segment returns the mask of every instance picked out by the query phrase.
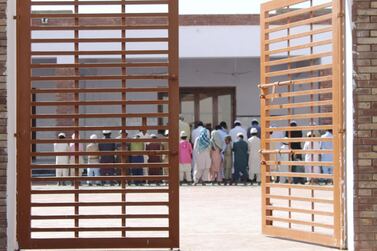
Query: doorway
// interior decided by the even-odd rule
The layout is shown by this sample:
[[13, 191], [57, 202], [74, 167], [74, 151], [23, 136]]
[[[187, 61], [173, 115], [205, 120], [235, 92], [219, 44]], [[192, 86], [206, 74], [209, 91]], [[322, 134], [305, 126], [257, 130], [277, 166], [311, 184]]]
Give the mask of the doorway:
[[[180, 87], [180, 112], [184, 118], [185, 121], [189, 124], [192, 129], [195, 128], [195, 122], [202, 121], [207, 128], [212, 129], [222, 121], [224, 121], [229, 125], [231, 125], [235, 118], [236, 112], [236, 87]], [[166, 93], [159, 93], [159, 99], [166, 99]], [[166, 111], [166, 106], [161, 105], [159, 109], [160, 113]]]

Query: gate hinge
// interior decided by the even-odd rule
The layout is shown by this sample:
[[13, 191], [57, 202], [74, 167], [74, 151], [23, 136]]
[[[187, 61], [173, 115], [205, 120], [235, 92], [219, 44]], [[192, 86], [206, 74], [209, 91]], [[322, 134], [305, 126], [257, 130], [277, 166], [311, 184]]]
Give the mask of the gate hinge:
[[340, 14], [339, 12], [337, 16], [338, 18], [342, 18], [346, 15], [342, 12]]
[[18, 133], [14, 133], [14, 137], [17, 138], [18, 138], [19, 134]]
[[19, 20], [20, 18], [20, 16], [18, 15], [16, 15], [14, 16], [13, 17], [14, 20]]

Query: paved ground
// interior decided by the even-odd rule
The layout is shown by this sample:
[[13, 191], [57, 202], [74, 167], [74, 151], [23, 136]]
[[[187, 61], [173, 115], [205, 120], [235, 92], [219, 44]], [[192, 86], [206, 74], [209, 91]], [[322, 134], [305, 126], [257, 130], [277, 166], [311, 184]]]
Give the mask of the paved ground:
[[[185, 186], [181, 188], [181, 200], [180, 204], [181, 212], [181, 251], [256, 251], [260, 250], [267, 251], [271, 250], [288, 251], [317, 251], [334, 250], [328, 248], [297, 242], [267, 237], [261, 234], [260, 187], [242, 186], [233, 187], [213, 186], [203, 186], [191, 187]], [[96, 199], [109, 199], [108, 194], [107, 197]], [[51, 198], [43, 198], [49, 200]]]
[[255, 251], [260, 250], [267, 251], [271, 250], [292, 251], [301, 251], [305, 250], [316, 251], [335, 250], [333, 249], [297, 242], [289, 241], [268, 237], [261, 235], [260, 206], [260, 187], [247, 187], [240, 186], [236, 187], [181, 187], [181, 251]]

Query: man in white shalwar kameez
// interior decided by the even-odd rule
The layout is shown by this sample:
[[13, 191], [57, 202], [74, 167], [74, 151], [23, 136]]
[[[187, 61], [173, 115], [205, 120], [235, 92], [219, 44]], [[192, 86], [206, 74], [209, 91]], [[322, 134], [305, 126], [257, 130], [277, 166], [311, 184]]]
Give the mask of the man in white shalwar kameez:
[[[68, 143], [54, 143], [53, 148], [54, 146], [54, 152], [65, 153], [66, 153], [70, 152], [70, 148]], [[71, 158], [67, 155], [63, 156], [56, 156], [56, 165], [68, 165], [69, 163], [69, 158]], [[69, 176], [69, 168], [57, 168], [56, 171], [56, 177], [65, 177]], [[63, 133], [59, 133], [58, 135], [58, 139], [65, 139], [66, 137], [67, 136]], [[65, 182], [61, 183], [62, 182], [58, 182], [58, 185], [62, 185], [61, 184], [65, 185]]]
[[[289, 161], [289, 154], [287, 153], [279, 153], [277, 157], [277, 160], [280, 162], [284, 162]], [[278, 168], [278, 172], [289, 172], [289, 166], [284, 164], [279, 164]], [[289, 148], [288, 143], [284, 142], [281, 147], [280, 150], [284, 151], [285, 150], [289, 150]], [[287, 177], [281, 176], [280, 177], [280, 183], [287, 183], [288, 181]]]
[[[320, 142], [306, 141], [304, 145], [303, 150], [309, 150], [307, 151], [314, 150], [319, 150], [320, 148]], [[318, 162], [319, 160], [319, 154], [313, 153], [306, 153], [305, 156], [305, 162]], [[316, 165], [317, 166], [309, 165], [305, 165], [305, 173], [321, 173], [321, 171], [320, 166]], [[312, 183], [316, 183], [317, 181], [317, 179], [312, 179], [308, 178], [308, 182]], [[313, 137], [315, 136], [312, 132], [308, 132], [307, 135], [308, 139], [309, 137]]]
[[181, 113], [179, 116], [179, 132], [180, 134], [183, 130], [187, 135], [187, 138], [190, 143], [191, 141], [191, 132], [190, 125], [186, 122], [184, 121], [184, 117]]
[[[282, 131], [274, 131], [270, 133], [270, 138], [273, 139], [282, 139], [285, 137], [285, 133]], [[273, 150], [280, 150], [282, 146], [282, 143], [277, 141], [272, 141], [274, 142], [270, 142], [270, 149]], [[278, 157], [278, 153], [274, 154], [270, 154], [270, 161], [277, 161]], [[270, 168], [272, 172], [276, 171], [278, 170], [278, 166], [276, 165], [271, 165]], [[279, 177], [272, 177], [276, 183], [277, 181], [278, 183]], [[271, 128], [275, 128], [277, 127], [271, 126]]]
[[250, 129], [250, 133], [251, 137], [248, 139], [249, 159], [248, 163], [249, 169], [249, 178], [253, 181], [251, 182], [256, 182], [259, 184], [261, 180], [260, 177], [260, 140], [258, 137], [258, 132], [257, 128], [252, 128]]
[[231, 136], [232, 140], [233, 143], [237, 142], [240, 139], [236, 136], [240, 133], [242, 133], [244, 139], [247, 139], [247, 134], [246, 130], [242, 127], [241, 122], [239, 120], [235, 120], [237, 121], [234, 121], [234, 127], [230, 130], [229, 135]]

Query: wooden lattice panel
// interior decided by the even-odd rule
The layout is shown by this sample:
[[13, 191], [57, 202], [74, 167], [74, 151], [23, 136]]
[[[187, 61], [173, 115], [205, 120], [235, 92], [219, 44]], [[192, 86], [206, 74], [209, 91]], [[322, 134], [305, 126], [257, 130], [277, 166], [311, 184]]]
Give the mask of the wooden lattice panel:
[[[47, 1], [19, 0], [18, 5], [18, 168], [18, 231], [19, 248], [174, 248], [179, 247], [178, 128], [179, 89], [178, 84], [178, 4], [176, 0], [116, 0], [112, 1], [56, 0]], [[85, 171], [89, 168], [99, 168], [100, 176], [86, 176]], [[136, 136], [139, 131], [146, 131], [149, 135], [156, 134], [156, 138]], [[91, 151], [87, 146], [92, 143], [99, 143], [99, 151]], [[111, 130], [112, 138], [102, 138], [102, 130]], [[57, 139], [60, 133], [66, 133], [66, 139]], [[167, 137], [161, 135], [166, 129], [171, 134]], [[55, 142], [64, 147], [54, 150]], [[130, 135], [120, 134], [120, 130], [127, 130]], [[163, 93], [167, 98], [163, 100], [157, 98]], [[94, 133], [99, 138], [91, 137]], [[160, 112], [162, 106], [167, 108]]]
[[[344, 247], [343, 182], [343, 85], [342, 76], [343, 72], [342, 45], [342, 8], [340, 0], [298, 0], [280, 1], [276, 0], [263, 4], [261, 10], [261, 100], [262, 146], [262, 224], [263, 234], [338, 247]], [[333, 137], [321, 137], [327, 130], [332, 130]]]

